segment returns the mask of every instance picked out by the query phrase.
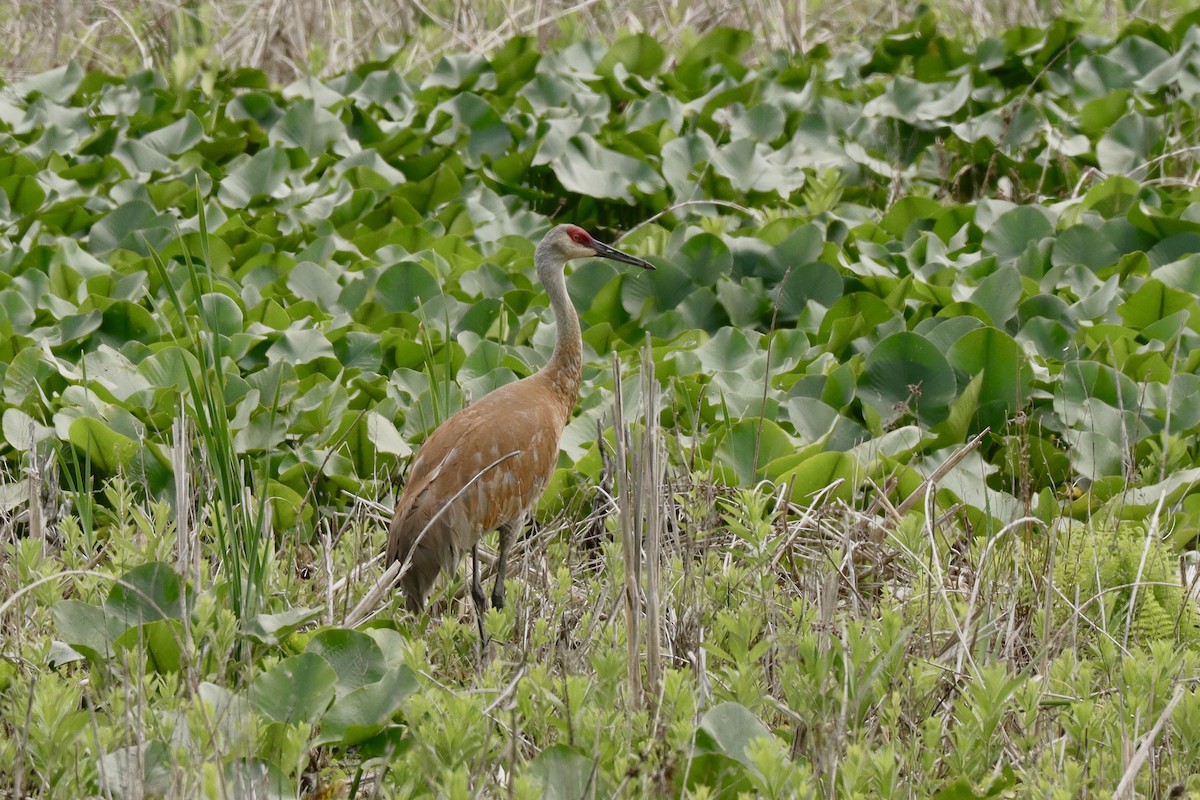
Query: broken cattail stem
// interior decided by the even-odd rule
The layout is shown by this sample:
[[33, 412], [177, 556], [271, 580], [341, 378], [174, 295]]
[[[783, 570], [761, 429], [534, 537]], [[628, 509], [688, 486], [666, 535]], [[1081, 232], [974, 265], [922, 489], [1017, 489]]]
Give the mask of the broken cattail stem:
[[658, 417], [658, 393], [649, 333], [643, 353], [641, 377], [643, 437], [641, 450], [639, 492], [642, 512], [637, 523], [641, 525], [645, 564], [645, 591], [647, 683], [645, 696], [647, 704], [656, 703], [659, 695], [661, 664], [661, 617], [659, 600], [661, 556], [661, 489], [662, 479]]
[[[628, 663], [630, 702], [652, 705], [657, 702], [661, 680], [661, 569], [663, 456], [661, 435], [658, 426], [658, 392], [651, 349], [647, 341], [639, 376], [638, 420], [630, 421], [625, 418], [625, 397], [619, 362], [614, 355], [614, 408], [615, 474], [623, 556], [625, 568], [624, 603], [627, 626]], [[643, 637], [645, 642], [645, 669], [643, 681]]]
[[41, 498], [42, 492], [42, 474], [38, 459], [36, 443], [36, 433], [35, 424], [31, 422], [29, 428], [29, 439], [30, 447], [29, 452], [30, 462], [28, 477], [29, 502], [28, 517], [30, 538], [41, 543], [42, 557], [47, 557], [47, 544], [45, 535], [42, 504]]
[[188, 468], [188, 434], [186, 418], [182, 410], [172, 422], [173, 447], [172, 452], [172, 463], [175, 479], [175, 513], [176, 523], [178, 571], [183, 578], [195, 582], [199, 580], [198, 547], [194, 528], [191, 524], [190, 482]]
[[624, 603], [626, 626], [629, 690], [629, 703], [635, 703], [643, 696], [640, 659], [640, 631], [641, 601], [639, 585], [641, 549], [635, 517], [633, 482], [628, 455], [630, 443], [628, 426], [624, 417], [624, 398], [619, 357], [613, 352], [614, 405], [614, 439], [616, 458], [615, 480], [618, 496], [624, 569]]
[[930, 487], [934, 485], [968, 455], [978, 447], [990, 431], [990, 427], [986, 427], [943, 463], [915, 490], [895, 509], [900, 518], [924, 497]]

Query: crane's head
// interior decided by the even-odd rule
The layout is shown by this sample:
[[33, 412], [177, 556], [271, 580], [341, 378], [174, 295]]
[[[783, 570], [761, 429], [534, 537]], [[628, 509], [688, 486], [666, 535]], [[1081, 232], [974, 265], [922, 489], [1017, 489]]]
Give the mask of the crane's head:
[[586, 230], [574, 225], [562, 224], [553, 228], [547, 233], [538, 247], [537, 260], [542, 261], [551, 260], [560, 266], [568, 260], [576, 258], [593, 257], [606, 258], [638, 266], [644, 269], [655, 269], [650, 263], [595, 240]]

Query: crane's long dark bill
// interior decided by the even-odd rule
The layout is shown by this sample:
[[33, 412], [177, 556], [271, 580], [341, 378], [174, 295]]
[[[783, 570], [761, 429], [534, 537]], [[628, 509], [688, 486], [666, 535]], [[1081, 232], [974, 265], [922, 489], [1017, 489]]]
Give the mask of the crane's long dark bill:
[[634, 265], [651, 270], [655, 269], [653, 265], [639, 258], [630, 255], [598, 241], [593, 240], [593, 245], [597, 256], [611, 259]]

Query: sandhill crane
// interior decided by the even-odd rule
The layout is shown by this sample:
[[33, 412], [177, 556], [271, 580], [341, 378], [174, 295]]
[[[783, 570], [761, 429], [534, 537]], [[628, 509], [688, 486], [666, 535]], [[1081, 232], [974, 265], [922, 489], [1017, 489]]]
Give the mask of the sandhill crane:
[[567, 294], [564, 271], [568, 259], [599, 256], [653, 270], [653, 265], [595, 240], [581, 227], [565, 224], [551, 228], [534, 251], [537, 275], [547, 291], [557, 328], [556, 344], [548, 363], [535, 374], [498, 388], [447, 419], [419, 449], [390, 526], [386, 559], [409, 564], [399, 579], [408, 610], [419, 614], [440, 569], [452, 573], [466, 549], [472, 552], [472, 593], [481, 640], [485, 640], [482, 618], [486, 603], [479, 576], [478, 541], [487, 531], [500, 531], [496, 576], [491, 601], [498, 608], [504, 607], [506, 563], [510, 548], [556, 467], [560, 436], [573, 411], [582, 381], [582, 343], [579, 318]]

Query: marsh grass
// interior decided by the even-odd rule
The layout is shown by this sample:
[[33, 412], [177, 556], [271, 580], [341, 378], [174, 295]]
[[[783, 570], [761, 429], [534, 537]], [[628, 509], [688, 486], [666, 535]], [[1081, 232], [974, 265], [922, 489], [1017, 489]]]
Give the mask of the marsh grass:
[[[182, 673], [156, 672], [132, 649], [97, 673], [71, 661], [54, 669], [15, 669], [29, 658], [45, 658], [55, 634], [50, 611], [62, 597], [103, 597], [107, 582], [59, 570], [93, 548], [73, 515], [60, 521], [61, 551], [26, 537], [5, 542], [0, 675], [7, 700], [0, 766], [10, 785], [43, 797], [70, 797], [97, 783], [112, 796], [183, 794], [224, 797], [257, 774], [231, 774], [216, 795], [192, 777], [272, 741], [273, 765], [294, 769], [302, 785], [366, 797], [398, 794], [541, 796], [530, 766], [554, 740], [593, 753], [601, 770], [596, 795], [659, 796], [679, 785], [720, 775], [694, 737], [708, 709], [736, 702], [776, 734], [747, 754], [749, 788], [765, 797], [916, 796], [953, 778], [982, 789], [1016, 785], [1032, 792], [1075, 797], [1128, 779], [1142, 793], [1188, 786], [1200, 747], [1196, 694], [1188, 689], [1200, 669], [1195, 651], [1131, 631], [1126, 613], [1100, 614], [1107, 591], [1053, 567], [1045, 541], [1070, 549], [1081, 535], [1108, 542], [1103, 527], [1063, 529], [1025, 518], [981, 536], [963, 512], [938, 507], [931, 494], [906, 514], [831, 501], [824, 491], [804, 502], [790, 499], [786, 487], [722, 488], [668, 458], [659, 493], [635, 500], [662, 510], [659, 685], [647, 706], [630, 677], [621, 517], [608, 518], [599, 542], [599, 562], [580, 542], [595, 521], [574, 515], [546, 521], [515, 546], [508, 608], [487, 611], [487, 629], [496, 641], [487, 660], [478, 661], [472, 608], [461, 575], [435, 601], [435, 623], [424, 631], [389, 602], [371, 626], [395, 627], [404, 638], [396, 657], [417, 674], [423, 689], [406, 702], [404, 746], [383, 753], [311, 747], [314, 728], [268, 726], [236, 697], [284, 653], [301, 648], [308, 634], [265, 647], [246, 638], [236, 615], [209, 577], [226, 556], [217, 527], [219, 492], [195, 508], [202, 567]], [[293, 581], [290, 539], [261, 567], [263, 601], [286, 587], [286, 601], [267, 608], [346, 607], [366, 592], [378, 566], [334, 586], [328, 583], [382, 548], [385, 527], [366, 501], [326, 541], [328, 564], [307, 580]], [[137, 563], [131, 540], [138, 530], [159, 559], [173, 553], [169, 510], [140, 498], [130, 482], [109, 482], [100, 564]], [[646, 649], [632, 665], [651, 688]], [[1146, 572], [1139, 582], [1148, 593], [1163, 576]]]
[[[448, 51], [491, 52], [515, 35], [535, 35], [545, 46], [592, 39], [604, 41], [627, 32], [647, 32], [671, 49], [685, 48], [699, 33], [721, 25], [751, 30], [763, 48], [807, 51], [820, 45], [876, 37], [911, 18], [913, 5], [893, 0], [671, 0], [662, 3], [643, 0], [486, 0], [370, 0], [353, 3], [329, 3], [318, 0], [240, 0], [236, 2], [199, 2], [195, 0], [118, 0], [79, 7], [68, 0], [4, 0], [0, 8], [0, 31], [8, 45], [0, 60], [0, 77], [10, 81], [72, 61], [117, 74], [153, 68], [182, 82], [206, 68], [254, 67], [283, 84], [307, 75], [337, 74], [369, 58], [393, 58], [402, 68], [429, 69]], [[1140, 18], [1169, 24], [1189, 9], [1179, 0], [1149, 0], [1134, 5], [1078, 0], [1063, 2], [999, 2], [995, 0], [936, 0], [930, 4], [954, 35], [974, 41], [1015, 26], [1043, 27], [1061, 15], [1081, 18], [1094, 32], [1110, 31]]]
[[[219, 568], [224, 575], [222, 584], [234, 616], [241, 620], [261, 611], [267, 584], [266, 565], [274, 548], [265, 476], [270, 472], [268, 452], [260, 481], [254, 474], [255, 464], [246, 463], [236, 453], [225, 389], [227, 366], [220, 324], [216, 319], [223, 295], [214, 292], [207, 224], [201, 197], [197, 197], [200, 251], [198, 265], [185, 246], [183, 278], [192, 298], [188, 304], [175, 285], [173, 275], [155, 250], [150, 249], [152, 261], [178, 316], [183, 323], [191, 350], [198, 358], [197, 370], [184, 361], [191, 405], [190, 414], [202, 444], [204, 478], [211, 479], [218, 503], [204, 509], [209, 512], [217, 537]], [[190, 545], [183, 546], [188, 560], [181, 565], [185, 574], [191, 571]], [[276, 410], [279, 396], [262, 399]], [[185, 517], [191, 509], [183, 508], [176, 511]], [[186, 472], [178, 478], [186, 480]]]

